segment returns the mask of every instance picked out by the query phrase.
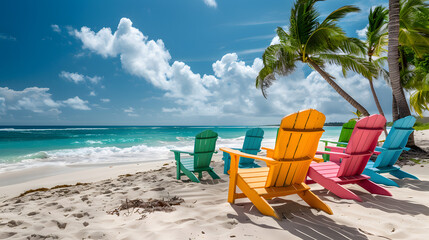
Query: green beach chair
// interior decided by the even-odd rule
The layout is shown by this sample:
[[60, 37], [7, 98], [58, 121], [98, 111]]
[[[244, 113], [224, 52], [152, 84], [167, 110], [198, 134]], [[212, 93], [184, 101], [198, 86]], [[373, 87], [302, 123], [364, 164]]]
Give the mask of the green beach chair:
[[[185, 175], [188, 177], [194, 182], [200, 182], [199, 179], [202, 179], [202, 171], [207, 171], [213, 179], [221, 179], [213, 170], [209, 165], [210, 165], [212, 157], [215, 152], [215, 147], [218, 136], [217, 133], [210, 130], [206, 130], [196, 135], [195, 139], [194, 152], [189, 152], [177, 150], [169, 150], [174, 152], [175, 158], [177, 165], [177, 179], [180, 180], [181, 175]], [[189, 155], [193, 157], [181, 158], [181, 153]], [[198, 178], [193, 174], [198, 172]]]
[[[329, 151], [329, 150], [326, 146], [328, 146], [328, 143], [332, 143], [336, 144], [337, 147], [346, 147], [348, 142], [349, 142], [351, 136], [354, 128], [356, 124], [356, 120], [352, 119], [348, 121], [348, 122], [343, 124], [342, 127], [339, 137], [338, 142], [325, 140], [320, 140], [320, 141], [325, 143], [325, 147], [325, 151]], [[330, 160], [330, 156], [327, 154], [323, 154], [322, 157], [325, 162]]]

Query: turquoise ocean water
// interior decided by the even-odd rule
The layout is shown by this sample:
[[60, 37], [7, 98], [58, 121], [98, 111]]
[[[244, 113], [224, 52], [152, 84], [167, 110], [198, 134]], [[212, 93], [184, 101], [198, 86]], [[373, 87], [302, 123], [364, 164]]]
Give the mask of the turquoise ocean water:
[[[204, 127], [180, 126], [176, 127], [170, 126], [165, 127], [147, 126], [142, 127], [132, 126], [113, 126], [105, 127], [63, 126], [25, 127], [19, 126], [0, 127], [0, 172], [12, 171], [27, 168], [42, 166], [62, 165], [109, 164], [173, 159], [173, 155], [168, 149], [193, 150], [193, 139], [196, 134], [206, 129], [210, 129], [220, 134], [217, 143], [217, 147], [240, 147], [243, 143], [245, 132], [252, 127], [224, 127]], [[265, 134], [262, 146], [274, 147], [277, 127], [264, 127]], [[341, 127], [324, 127], [325, 132], [321, 138], [328, 139], [336, 139], [339, 134]]]

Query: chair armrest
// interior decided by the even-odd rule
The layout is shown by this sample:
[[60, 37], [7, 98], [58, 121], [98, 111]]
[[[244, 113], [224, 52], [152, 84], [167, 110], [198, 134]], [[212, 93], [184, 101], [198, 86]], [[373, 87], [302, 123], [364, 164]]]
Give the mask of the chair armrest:
[[317, 151], [316, 154], [319, 155], [324, 154], [335, 155], [340, 156], [344, 158], [350, 158], [351, 156], [351, 155], [343, 153], [338, 152], [326, 151]]
[[331, 146], [327, 146], [324, 148], [330, 149], [332, 151], [336, 151], [336, 152], [340, 151], [341, 152], [345, 151], [346, 148], [342, 147]]
[[320, 140], [320, 141], [325, 143], [325, 144], [329, 143], [333, 143], [338, 144], [346, 145], [349, 143], [341, 142], [326, 140]]
[[192, 156], [195, 154], [193, 152], [189, 152], [178, 150], [169, 150], [172, 152], [181, 154], [180, 153], [188, 154]]
[[318, 158], [314, 157], [313, 160], [314, 161], [318, 163], [323, 162], [324, 162], [324, 159], [322, 158]]
[[405, 151], [408, 151], [412, 148], [405, 147], [404, 148]]
[[261, 147], [261, 149], [266, 150], [267, 154], [265, 155], [268, 157], [272, 157], [274, 152], [274, 149], [269, 148], [265, 147]]
[[265, 162], [268, 163], [277, 163], [279, 162], [274, 160], [274, 159], [262, 156], [257, 155], [253, 155], [241, 152], [241, 151], [236, 150], [229, 148], [221, 148], [218, 150], [229, 153], [231, 155], [236, 155], [242, 157], [251, 158], [256, 160], [260, 160]]

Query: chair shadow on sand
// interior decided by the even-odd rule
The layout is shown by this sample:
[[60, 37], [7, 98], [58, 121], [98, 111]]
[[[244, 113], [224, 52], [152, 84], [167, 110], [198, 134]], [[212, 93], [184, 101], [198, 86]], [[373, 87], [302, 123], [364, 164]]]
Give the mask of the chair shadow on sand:
[[262, 228], [271, 229], [285, 230], [299, 238], [304, 239], [368, 239], [368, 237], [356, 228], [345, 225], [339, 224], [323, 213], [319, 215], [315, 214], [315, 212], [319, 211], [308, 206], [299, 204], [295, 201], [280, 198], [276, 198], [268, 201], [272, 204], [277, 204], [273, 207], [279, 214], [283, 216], [283, 220], [272, 219], [278, 222], [278, 226], [275, 226], [254, 222], [245, 215], [249, 214], [264, 217], [268, 217], [261, 214], [251, 202], [231, 204], [231, 207], [236, 211], [237, 215], [231, 214], [227, 214], [228, 218], [235, 219], [241, 223], [249, 224], [249, 223]]
[[[215, 179], [207, 178], [208, 177], [200, 179], [200, 183], [196, 183], [196, 184], [207, 185], [212, 185], [221, 184], [227, 182], [226, 180], [222, 179]], [[181, 182], [186, 183], [194, 183], [191, 180], [187, 179], [185, 180], [180, 180]]]
[[421, 191], [425, 191], [425, 192], [429, 191], [429, 181], [420, 180], [410, 179], [401, 179], [399, 180], [395, 179], [395, 182], [402, 188], [408, 188], [414, 190]]
[[[395, 198], [394, 193], [393, 196], [372, 195], [366, 192], [362, 192], [358, 190], [353, 189], [352, 191], [361, 197], [363, 201], [361, 202], [355, 201], [351, 204], [358, 204], [366, 208], [378, 209], [385, 212], [392, 213], [396, 213], [409, 215], [413, 216], [417, 215], [422, 214], [429, 216], [429, 208], [428, 206], [412, 202], [412, 198], [410, 198], [410, 201], [406, 200], [400, 200]], [[321, 198], [326, 202], [332, 202], [337, 204], [341, 204], [350, 205], [350, 201], [344, 201], [340, 198], [325, 190], [313, 191]], [[334, 201], [329, 198], [334, 196], [335, 200]]]
[[[419, 180], [407, 178], [402, 179], [398, 179], [391, 176], [387, 174], [383, 174], [383, 176], [384, 176], [398, 184], [400, 188], [409, 188], [413, 190], [421, 191], [425, 191], [425, 192], [429, 191], [429, 181]], [[381, 186], [385, 186], [383, 185], [381, 184]]]

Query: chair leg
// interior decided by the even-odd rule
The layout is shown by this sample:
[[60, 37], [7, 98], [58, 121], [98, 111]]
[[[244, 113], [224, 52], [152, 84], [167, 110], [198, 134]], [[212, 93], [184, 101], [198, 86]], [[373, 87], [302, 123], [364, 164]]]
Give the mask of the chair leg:
[[202, 178], [202, 171], [198, 172], [198, 179], [201, 180]]
[[381, 195], [392, 196], [392, 195], [389, 191], [382, 187], [369, 180], [365, 179], [358, 182], [356, 183], [360, 186], [365, 189], [369, 192], [373, 194], [377, 194]]
[[199, 179], [190, 171], [184, 167], [182, 166], [181, 165], [181, 170], [185, 175], [189, 177], [191, 181], [195, 182], [200, 183]]
[[394, 186], [399, 187], [399, 186], [396, 182], [381, 175], [374, 171], [369, 169], [365, 169], [363, 172], [363, 174], [369, 176], [371, 181], [379, 184], [383, 184], [389, 186]]
[[309, 190], [305, 190], [307, 191], [298, 192], [298, 195], [310, 206], [314, 208], [322, 210], [331, 215], [333, 214], [333, 213], [330, 207], [326, 204], [318, 197], [312, 192]]
[[223, 158], [224, 162], [224, 174], [228, 174], [228, 172], [230, 168], [230, 157], [225, 157]]
[[237, 180], [237, 185], [246, 196], [255, 206], [262, 214], [275, 217], [275, 218], [280, 219], [280, 218], [276, 212], [269, 204], [264, 198], [257, 194], [257, 192], [248, 186], [239, 176]]
[[181, 164], [177, 162], [176, 163], [176, 179], [179, 180], [180, 180], [181, 175], [180, 170], [180, 166]]
[[220, 178], [213, 170], [209, 170], [206, 172], [208, 172], [210, 176], [214, 179], [220, 179]]
[[399, 169], [395, 170], [390, 172], [388, 172], [392, 175], [400, 179], [407, 178], [409, 178], [419, 180], [416, 176], [413, 175], [403, 171]]
[[325, 177], [310, 167], [308, 172], [308, 176], [313, 180], [322, 186], [336, 195], [341, 198], [354, 200], [358, 201], [362, 201], [361, 198], [354, 193], [335, 182]]

